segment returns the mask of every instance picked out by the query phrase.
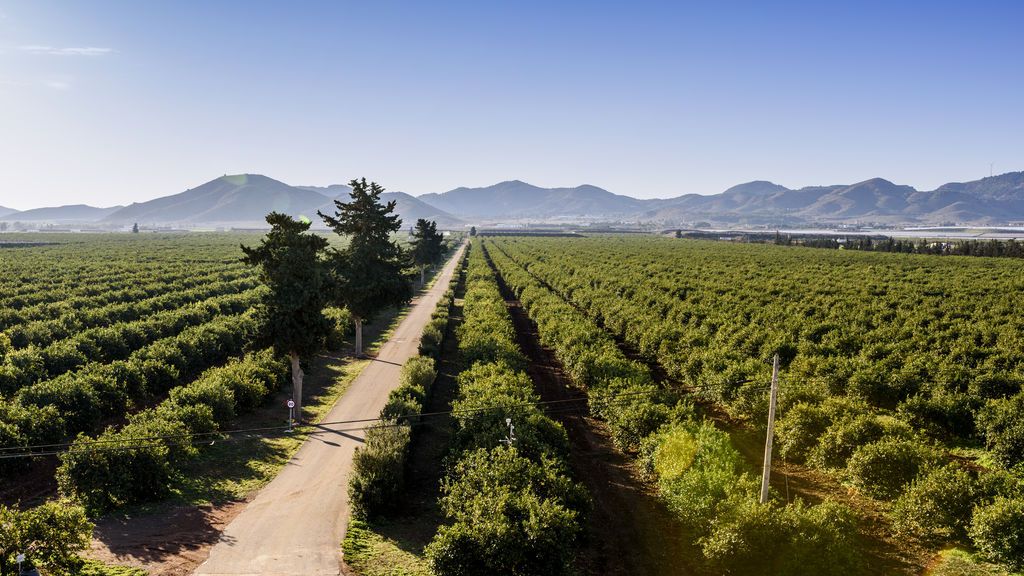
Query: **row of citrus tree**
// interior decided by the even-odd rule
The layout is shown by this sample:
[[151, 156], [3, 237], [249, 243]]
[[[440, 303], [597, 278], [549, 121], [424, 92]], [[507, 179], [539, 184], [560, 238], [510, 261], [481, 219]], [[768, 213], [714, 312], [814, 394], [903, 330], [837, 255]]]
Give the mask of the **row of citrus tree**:
[[76, 311], [110, 304], [131, 302], [177, 289], [190, 289], [211, 281], [253, 275], [237, 260], [238, 243], [254, 236], [249, 234], [181, 234], [123, 237], [116, 235], [44, 235], [52, 244], [23, 249], [4, 250], [4, 274], [0, 279], [0, 330], [31, 321], [50, 319]]
[[674, 391], [659, 388], [645, 365], [629, 360], [605, 331], [491, 244], [490, 256], [505, 282], [517, 295], [536, 325], [542, 342], [553, 350], [573, 381], [588, 392], [592, 412], [608, 422], [617, 445], [638, 456], [647, 472], [653, 476], [666, 503], [697, 541], [708, 564], [729, 573], [752, 574], [853, 574], [862, 569], [856, 542], [855, 517], [848, 508], [831, 500], [817, 506], [787, 505], [776, 497], [765, 504], [758, 503], [759, 483], [732, 443], [728, 434], [707, 421], [697, 418], [693, 405]]
[[158, 312], [140, 319], [113, 323], [84, 330], [68, 338], [57, 340], [44, 347], [32, 346], [20, 349], [11, 349], [0, 335], [0, 394], [10, 395], [25, 387], [75, 371], [81, 370], [88, 365], [105, 364], [127, 358], [136, 351], [154, 342], [174, 335], [189, 327], [199, 326], [221, 316], [241, 313], [250, 308], [258, 299], [258, 289], [253, 288], [240, 292], [233, 291]]
[[[0, 326], [6, 328], [17, 323], [52, 317], [61, 313], [120, 302], [125, 302], [160, 293], [164, 286], [178, 284], [186, 288], [197, 285], [194, 279], [218, 272], [236, 276], [246, 271], [236, 263], [202, 264], [183, 262], [148, 262], [129, 270], [99, 256], [88, 253], [79, 257], [75, 268], [64, 271], [72, 278], [61, 278], [45, 260], [16, 254], [15, 258], [5, 258], [5, 263], [13, 264], [10, 278], [0, 284], [9, 289], [0, 299]], [[45, 278], [36, 278], [18, 271], [29, 266], [48, 273]], [[87, 258], [97, 258], [96, 266], [103, 266], [100, 270], [90, 272]]]
[[[205, 323], [186, 328], [175, 335], [155, 341], [137, 350], [124, 359], [106, 363], [90, 363], [79, 370], [21, 388], [17, 393], [0, 403], [0, 447], [5, 453], [22, 452], [48, 452], [45, 445], [58, 444], [81, 433], [93, 433], [103, 419], [129, 412], [151, 399], [163, 397], [170, 389], [192, 380], [205, 369], [218, 365], [243, 352], [256, 326], [252, 314], [248, 313], [213, 317]], [[29, 458], [3, 459], [3, 470], [20, 469], [29, 463]]]
[[14, 349], [26, 348], [31, 345], [44, 347], [88, 329], [141, 319], [157, 312], [175, 308], [224, 294], [242, 292], [256, 286], [255, 280], [249, 275], [215, 273], [197, 276], [194, 282], [170, 282], [162, 285], [158, 293], [144, 298], [92, 307], [72, 309], [55, 318], [27, 321], [23, 321], [2, 332], [9, 340]]
[[436, 574], [482, 575], [487, 574], [553, 575], [571, 573], [571, 565], [589, 504], [585, 490], [571, 479], [567, 464], [568, 442], [563, 428], [543, 413], [531, 382], [524, 370], [526, 360], [516, 344], [514, 328], [493, 274], [475, 241], [468, 254], [462, 324], [456, 330], [460, 358], [464, 368], [458, 378], [458, 395], [452, 407], [456, 428], [451, 465], [442, 487], [441, 507], [447, 519], [425, 551]]
[[[821, 394], [822, 387], [804, 379], [793, 353], [824, 356], [822, 351], [796, 337], [782, 397], [779, 430], [780, 454], [788, 460], [815, 465], [848, 480], [864, 493], [888, 503], [897, 535], [918, 537], [936, 546], [952, 541], [972, 544], [991, 558], [1012, 565], [1024, 564], [1024, 548], [1018, 544], [1024, 512], [1020, 481], [1005, 471], [969, 468], [948, 457], [916, 419], [907, 415], [906, 404], [927, 406], [936, 396], [907, 398], [895, 413], [872, 401], [871, 394]], [[650, 291], [634, 285], [638, 269], [646, 271], [655, 283], [660, 274], [674, 276], [670, 269], [658, 269], [649, 264], [639, 267], [659, 246], [652, 241], [647, 245], [590, 240], [551, 266], [555, 247], [531, 241], [501, 241], [498, 246], [536, 278], [639, 349], [704, 396], [722, 404], [735, 413], [754, 417], [760, 422], [764, 395], [751, 385], [742, 388], [708, 378], [688, 380], [686, 371], [679, 372], [679, 355], [694, 356], [700, 341], [690, 341], [691, 350], [677, 349], [679, 329], [666, 325], [666, 319], [713, 314], [706, 306], [712, 305], [692, 283], [680, 295], [679, 290]], [[1013, 435], [1021, 411], [1011, 409], [1021, 396], [990, 400], [978, 416], [997, 455], [1001, 445], [1015, 446]], [[760, 370], [743, 368], [762, 353], [787, 352], [786, 342], [763, 341], [772, 349], [753, 348], [734, 361], [740, 366], [715, 360], [701, 370], [718, 369], [725, 377], [761, 380]], [[821, 320], [801, 312], [784, 326], [808, 337], [802, 322], [813, 326]], [[734, 267], [743, 267], [742, 252], [724, 254]], [[616, 269], [607, 268], [607, 258], [618, 258]], [[706, 249], [730, 250], [729, 246], [705, 245]], [[666, 338], [659, 344], [651, 334], [660, 334]], [[755, 280], [748, 280], [747, 292], [756, 285]], [[898, 286], [881, 286], [887, 291], [896, 291]], [[759, 333], [771, 332], [766, 326]]]
[[414, 436], [424, 422], [422, 416], [424, 405], [437, 376], [437, 363], [444, 343], [457, 285], [461, 281], [462, 261], [457, 266], [458, 276], [452, 278], [450, 285], [439, 301], [421, 336], [418, 355], [407, 360], [401, 369], [399, 386], [390, 392], [386, 403], [380, 413], [380, 422], [366, 430], [363, 446], [357, 448], [353, 458], [353, 467], [349, 482], [350, 505], [354, 518], [361, 520], [376, 518], [399, 509], [405, 502], [405, 488], [409, 472], [409, 457]]
[[159, 500], [168, 494], [178, 469], [200, 449], [220, 437], [217, 433], [238, 416], [255, 410], [277, 391], [286, 380], [287, 364], [268, 349], [233, 360], [224, 365], [209, 369], [187, 384], [173, 388], [166, 399], [153, 407], [133, 413], [124, 426], [108, 428], [97, 436], [79, 435], [67, 450], [61, 454], [57, 477], [61, 495], [81, 502], [92, 515], [121, 506]]

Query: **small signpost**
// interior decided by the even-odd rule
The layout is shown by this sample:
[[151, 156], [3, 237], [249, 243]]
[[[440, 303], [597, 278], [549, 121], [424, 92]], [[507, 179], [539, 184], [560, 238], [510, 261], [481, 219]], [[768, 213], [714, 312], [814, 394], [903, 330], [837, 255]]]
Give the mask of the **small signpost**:
[[18, 565], [18, 572], [19, 576], [22, 574], [22, 564], [25, 560], [26, 558], [25, 554], [21, 553], [19, 553], [15, 558]]
[[289, 410], [289, 426], [287, 431], [288, 433], [292, 432], [294, 423], [294, 412], [295, 404], [294, 400], [290, 399], [287, 402], [287, 406]]

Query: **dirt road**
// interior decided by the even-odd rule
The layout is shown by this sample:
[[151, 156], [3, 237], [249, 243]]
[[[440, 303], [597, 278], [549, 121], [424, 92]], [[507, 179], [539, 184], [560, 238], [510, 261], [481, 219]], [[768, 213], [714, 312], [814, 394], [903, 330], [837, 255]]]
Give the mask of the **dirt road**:
[[[326, 425], [323, 432], [310, 437], [276, 478], [261, 491], [227, 527], [205, 561], [193, 574], [209, 576], [280, 576], [300, 574], [307, 576], [336, 576], [340, 574], [340, 545], [349, 517], [347, 485], [354, 449], [363, 441], [363, 431], [353, 429], [360, 425]], [[449, 261], [430, 290], [418, 298], [391, 337], [381, 348], [375, 360], [352, 382], [347, 391], [325, 418], [325, 422], [349, 421], [377, 417], [390, 391], [397, 386], [401, 364], [416, 353], [421, 333], [437, 303], [447, 287], [455, 269], [457, 257]]]

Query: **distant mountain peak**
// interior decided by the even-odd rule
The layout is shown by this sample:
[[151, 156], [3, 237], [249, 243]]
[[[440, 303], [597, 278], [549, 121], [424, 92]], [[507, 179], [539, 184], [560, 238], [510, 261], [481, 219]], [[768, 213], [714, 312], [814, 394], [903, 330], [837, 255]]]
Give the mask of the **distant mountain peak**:
[[765, 180], [755, 180], [730, 187], [722, 193], [725, 195], [733, 195], [742, 194], [763, 196], [780, 192], [790, 191], [789, 189], [781, 185]]
[[[977, 224], [1001, 224], [1024, 221], [1024, 172], [1011, 172], [967, 182], [951, 182], [931, 191], [922, 191], [878, 177], [851, 184], [808, 186], [795, 191], [767, 180], [755, 180], [734, 186], [721, 193], [708, 195], [690, 194], [668, 199], [642, 200], [614, 193], [589, 183], [571, 187], [542, 188], [514, 178], [484, 187], [460, 187], [447, 192], [411, 196], [402, 192], [386, 192], [382, 199], [397, 201], [397, 210], [407, 225], [418, 218], [435, 219], [444, 227], [460, 227], [467, 221], [497, 223], [580, 220], [599, 221], [617, 220], [658, 222], [668, 225], [706, 221], [729, 225], [827, 224], [833, 222], [908, 224], [946, 223]], [[142, 224], [199, 225], [260, 224], [270, 210], [309, 217], [319, 209], [332, 209], [334, 200], [346, 202], [350, 187], [340, 184], [325, 186], [292, 186], [262, 174], [226, 174], [186, 191], [123, 207], [101, 208], [79, 205], [33, 209], [21, 212], [0, 208], [0, 218], [6, 221], [96, 223], [117, 226], [138, 222]]]

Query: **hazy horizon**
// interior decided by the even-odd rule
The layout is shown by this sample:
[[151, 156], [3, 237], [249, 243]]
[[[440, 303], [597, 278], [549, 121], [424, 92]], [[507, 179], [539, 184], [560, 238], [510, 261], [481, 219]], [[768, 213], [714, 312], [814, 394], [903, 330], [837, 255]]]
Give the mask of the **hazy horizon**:
[[1009, 2], [893, 6], [883, 3], [688, 6], [651, 2], [632, 5], [519, 3], [501, 6], [473, 4], [307, 4], [301, 10], [268, 3], [173, 4], [0, 2], [0, 154], [8, 160], [0, 174], [0, 205], [17, 210], [76, 203], [110, 207], [175, 194], [226, 173], [260, 173], [290, 184], [325, 186], [365, 175], [392, 190], [417, 195], [519, 179], [542, 187], [569, 187], [587, 183], [636, 198], [673, 197], [689, 193], [714, 194], [749, 180], [768, 180], [790, 187], [853, 183], [877, 176], [926, 191], [946, 183], [1024, 169], [1024, 119], [1017, 102], [1024, 80], [1017, 72], [1024, 41], [1015, 28], [1024, 6]]

